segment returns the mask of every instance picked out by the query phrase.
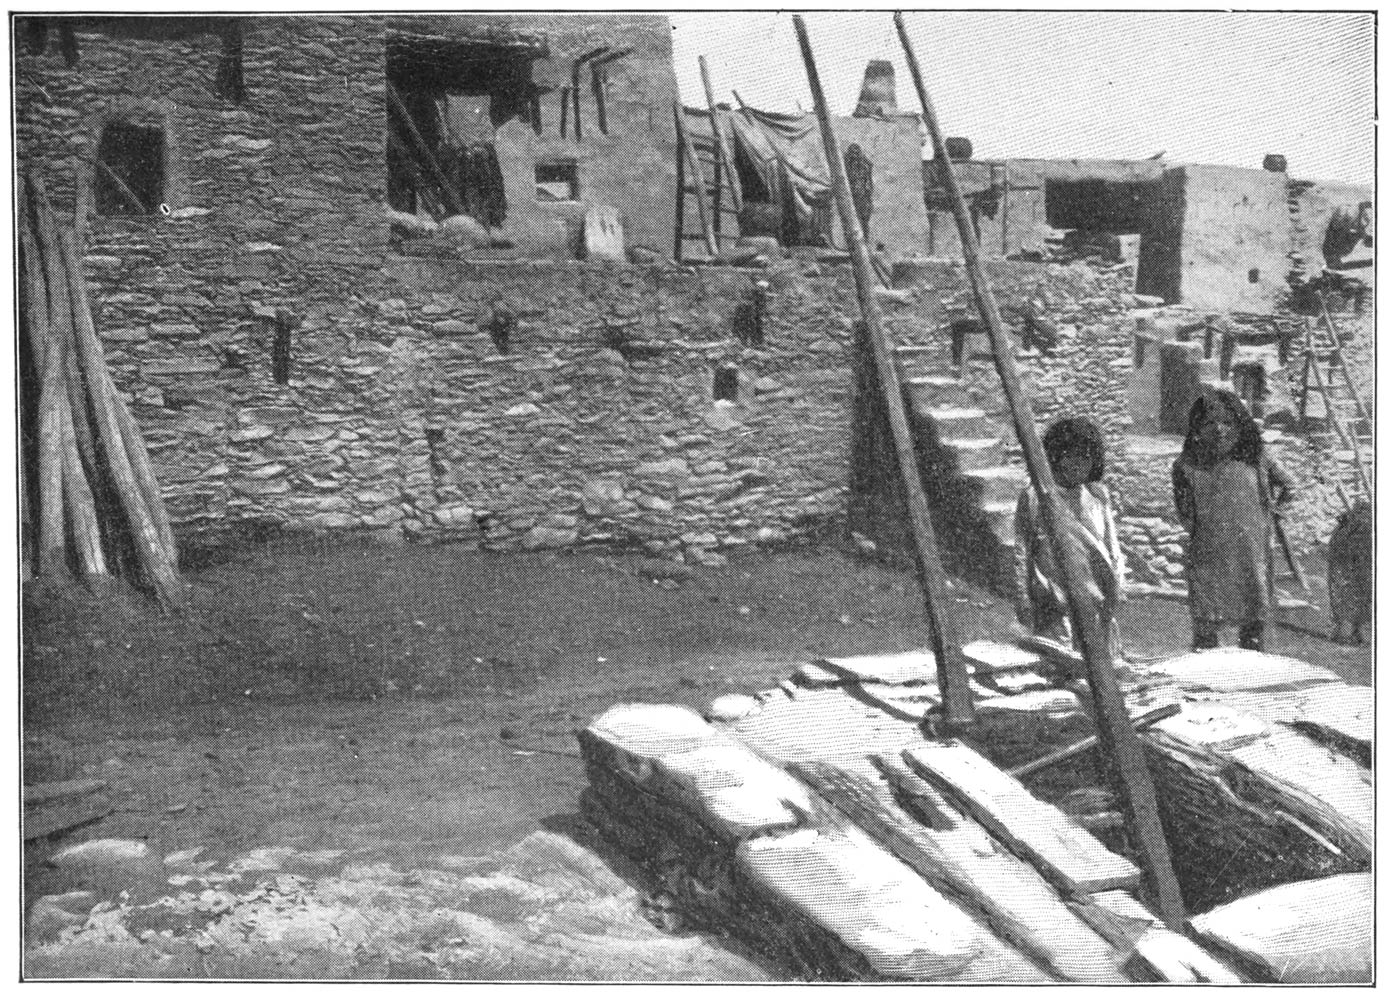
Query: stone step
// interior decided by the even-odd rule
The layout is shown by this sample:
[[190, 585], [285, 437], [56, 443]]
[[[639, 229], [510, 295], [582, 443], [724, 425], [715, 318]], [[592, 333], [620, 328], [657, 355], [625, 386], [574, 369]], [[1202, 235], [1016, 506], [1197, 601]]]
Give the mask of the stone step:
[[994, 504], [1009, 501], [1013, 510], [1018, 495], [1028, 483], [1028, 475], [1024, 469], [1012, 466], [999, 466], [970, 470], [963, 473], [964, 480], [978, 495], [977, 499], [984, 508]]
[[1006, 451], [999, 438], [956, 438], [943, 440], [942, 445], [954, 454], [959, 469], [963, 471], [988, 469], [1002, 465], [1005, 459]]
[[942, 407], [936, 406], [924, 409], [918, 415], [933, 423], [940, 441], [946, 442], [956, 439], [996, 439], [998, 434], [986, 411], [975, 407]]
[[990, 528], [1000, 544], [1007, 548], [1013, 548], [1016, 542], [1015, 517], [1016, 499], [1000, 500], [984, 503], [982, 509], [987, 518]]
[[959, 378], [946, 376], [914, 376], [906, 379], [905, 388], [911, 401], [917, 409], [926, 409], [941, 406], [958, 406], [972, 404], [972, 398], [966, 385]]

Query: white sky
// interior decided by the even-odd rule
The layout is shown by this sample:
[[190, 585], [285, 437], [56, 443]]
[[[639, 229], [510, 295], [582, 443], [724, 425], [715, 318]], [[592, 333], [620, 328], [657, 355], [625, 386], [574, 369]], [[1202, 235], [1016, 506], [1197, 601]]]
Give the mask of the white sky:
[[[905, 22], [945, 134], [970, 137], [977, 157], [1099, 158], [1142, 159], [1164, 151], [1166, 161], [1260, 167], [1265, 153], [1284, 154], [1295, 177], [1373, 185], [1375, 173], [1374, 16], [1368, 12], [1327, 13], [1235, 12], [1029, 11], [912, 11]], [[753, 107], [788, 111], [813, 109], [789, 13], [719, 11], [671, 14], [676, 71], [684, 103], [705, 105], [697, 58], [706, 55], [717, 99], [731, 102], [733, 88]], [[919, 107], [890, 11], [852, 11], [807, 13], [806, 23], [832, 112], [852, 114], [867, 59], [882, 58], [894, 62], [898, 109], [915, 112]]]

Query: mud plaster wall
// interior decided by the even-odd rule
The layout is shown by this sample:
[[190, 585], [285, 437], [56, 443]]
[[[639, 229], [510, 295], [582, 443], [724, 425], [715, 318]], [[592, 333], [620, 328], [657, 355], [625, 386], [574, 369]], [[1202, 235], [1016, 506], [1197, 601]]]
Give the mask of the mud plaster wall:
[[[672, 65], [672, 37], [667, 19], [661, 15], [616, 15], [413, 17], [389, 22], [433, 37], [462, 39], [478, 25], [515, 26], [547, 38], [549, 55], [535, 72], [536, 82], [553, 87], [540, 96], [541, 133], [536, 134], [530, 124], [514, 118], [497, 129], [495, 145], [504, 180], [508, 209], [505, 225], [498, 233], [532, 256], [568, 257], [587, 210], [596, 205], [619, 210], [627, 246], [642, 245], [669, 256], [673, 250], [673, 199], [676, 186], [676, 144], [672, 105], [679, 95]], [[570, 85], [573, 60], [604, 47], [629, 54], [606, 64], [609, 81], [606, 105], [607, 131], [601, 131], [589, 68], [580, 71], [581, 142], [578, 138], [570, 102], [565, 137], [560, 131], [563, 98], [557, 84]], [[540, 202], [535, 193], [535, 163], [576, 163], [580, 197], [577, 202]], [[369, 126], [384, 129], [384, 117]]]

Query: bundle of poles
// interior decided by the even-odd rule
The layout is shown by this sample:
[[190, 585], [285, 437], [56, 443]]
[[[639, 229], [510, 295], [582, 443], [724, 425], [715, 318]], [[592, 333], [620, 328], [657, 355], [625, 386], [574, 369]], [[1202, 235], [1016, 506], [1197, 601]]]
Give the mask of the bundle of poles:
[[59, 223], [38, 176], [26, 175], [18, 190], [19, 280], [21, 388], [21, 507], [25, 574], [63, 581], [79, 578], [90, 586], [117, 576], [154, 595], [166, 609], [182, 604], [186, 590], [177, 568], [177, 551], [165, 505], [141, 434], [112, 382], [95, 328], [73, 231]]

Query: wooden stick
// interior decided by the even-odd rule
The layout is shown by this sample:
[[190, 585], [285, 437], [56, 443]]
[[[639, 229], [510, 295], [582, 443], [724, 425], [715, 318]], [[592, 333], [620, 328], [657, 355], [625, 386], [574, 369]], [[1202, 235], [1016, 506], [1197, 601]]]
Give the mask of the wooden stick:
[[895, 451], [903, 480], [916, 551], [917, 572], [930, 624], [931, 646], [935, 654], [945, 727], [962, 727], [975, 719], [965, 661], [946, 605], [945, 580], [930, 513], [919, 472], [912, 433], [892, 349], [873, 291], [873, 275], [869, 254], [846, 179], [841, 147], [836, 138], [803, 18], [795, 14], [794, 22], [814, 103], [839, 215], [852, 259], [859, 305], [870, 340], [878, 377], [884, 394]]
[[110, 179], [120, 193], [142, 214], [152, 213], [127, 184], [120, 175], [115, 172], [108, 164], [98, 158], [96, 162], [97, 169]]
[[743, 201], [734, 161], [726, 135], [721, 126], [706, 58], [699, 55], [699, 65], [710, 116], [713, 135], [721, 155], [727, 177], [727, 185], [730, 191], [733, 209], [739, 213], [742, 209]]
[[464, 213], [464, 201], [448, 179], [417, 127], [405, 104], [392, 83], [387, 79], [386, 84], [388, 102], [400, 116], [408, 134], [415, 145], [423, 162], [440, 188], [445, 200], [445, 206], [453, 214]]
[[1133, 846], [1142, 863], [1158, 913], [1173, 930], [1182, 928], [1184, 913], [1183, 901], [1159, 818], [1155, 790], [1143, 751], [1126, 711], [1112, 661], [1108, 618], [1098, 609], [1097, 592], [1078, 580], [1085, 575], [1085, 560], [1069, 533], [1054, 494], [1054, 481], [1001, 319], [979, 257], [976, 237], [936, 113], [922, 80], [922, 75], [901, 14], [897, 10], [894, 19], [952, 205], [974, 294], [990, 337], [996, 367], [1011, 410], [1030, 477], [1039, 497], [1041, 517], [1057, 551], [1059, 578], [1073, 613], [1075, 636], [1086, 662], [1098, 733], [1116, 776], [1113, 785], [1121, 800]]
[[[719, 254], [710, 219], [710, 211], [700, 163], [680, 103], [677, 99], [673, 103], [677, 129], [682, 147], [688, 164], [688, 173], [692, 180], [706, 247], [710, 256], [716, 258]], [[681, 188], [678, 195], [683, 197], [684, 193]]]
[[[1324, 405], [1325, 417], [1333, 431], [1344, 447], [1352, 450], [1360, 478], [1366, 480], [1366, 472], [1359, 453], [1350, 439], [1350, 435], [1336, 418], [1317, 360], [1311, 351], [1307, 353], [1307, 366], [1313, 373]], [[1351, 500], [1340, 485], [1337, 489], [1346, 509], [1351, 509]], [[1333, 457], [1336, 462], [1336, 454], [1330, 453]], [[1333, 478], [1337, 481], [1336, 473]]]
[[[1083, 738], [1061, 749], [1017, 767], [1007, 770], [1009, 774], [1017, 778], [1021, 778], [1064, 761], [1088, 751], [1100, 743], [1096, 735]], [[1133, 719], [1132, 728], [1143, 729], [1181, 712], [1181, 704], [1175, 703], [1149, 712]]]

